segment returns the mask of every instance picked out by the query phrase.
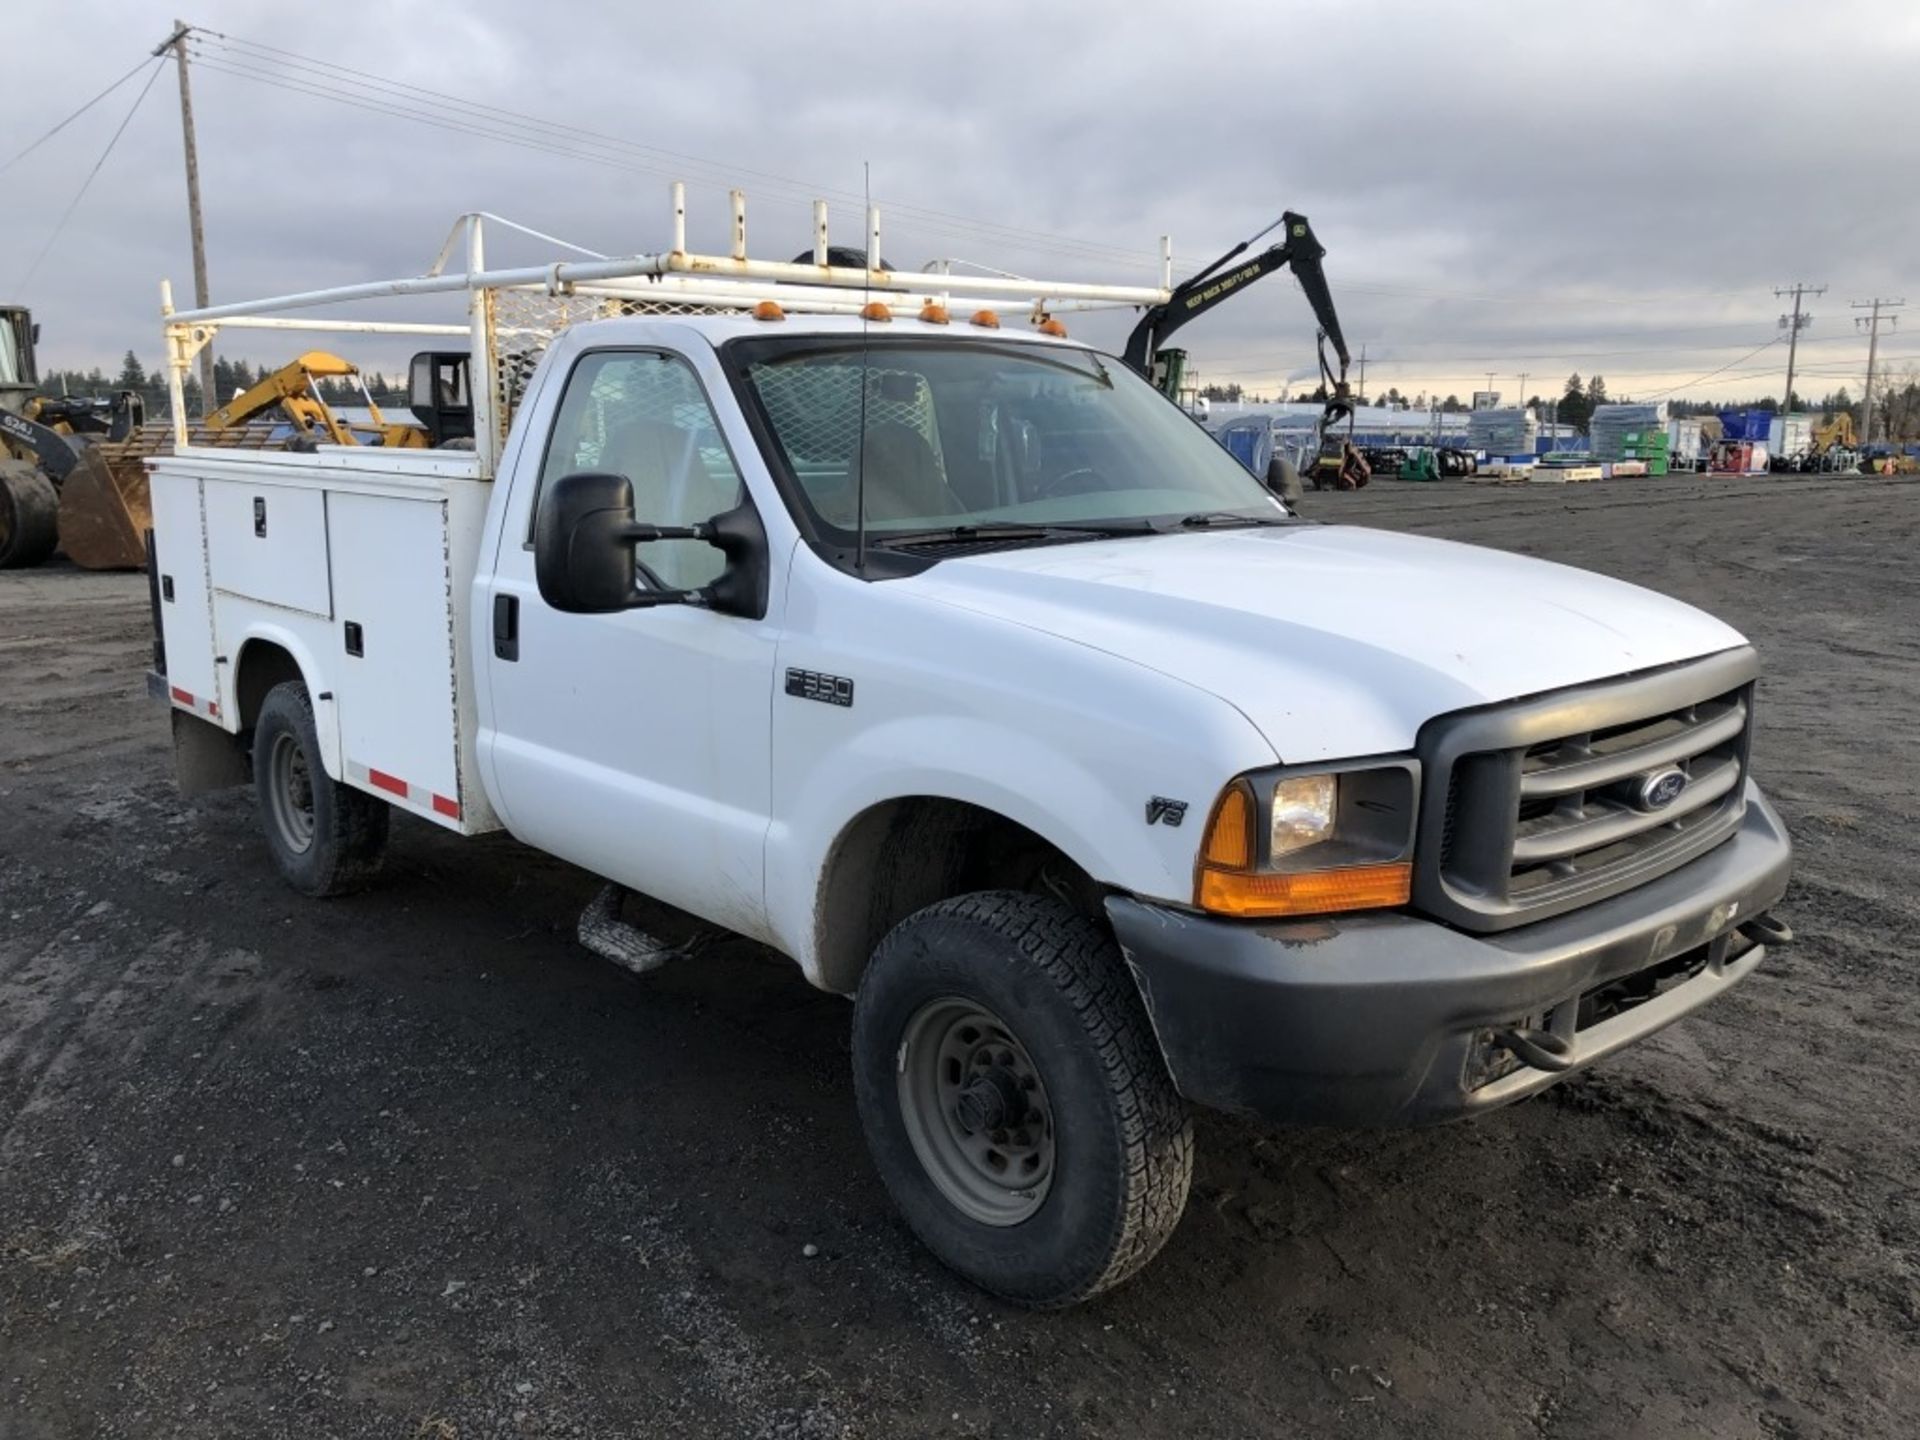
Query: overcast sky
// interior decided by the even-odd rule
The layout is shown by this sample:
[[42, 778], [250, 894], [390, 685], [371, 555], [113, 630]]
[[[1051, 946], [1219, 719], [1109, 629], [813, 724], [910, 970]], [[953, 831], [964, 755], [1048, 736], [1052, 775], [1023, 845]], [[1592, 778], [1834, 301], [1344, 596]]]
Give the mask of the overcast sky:
[[[1614, 394], [1684, 393], [1717, 398], [1778, 391], [1785, 374], [1774, 287], [1828, 284], [1801, 345], [1802, 394], [1861, 380], [1865, 343], [1848, 302], [1907, 292], [1920, 236], [1920, 3], [971, 3], [968, 6], [736, 0], [726, 7], [565, 0], [391, 0], [302, 10], [298, 27], [232, 0], [179, 0], [202, 39], [193, 81], [215, 301], [420, 272], [462, 210], [487, 209], [609, 254], [660, 249], [667, 236], [667, 181], [687, 177], [695, 243], [723, 248], [727, 175], [748, 191], [753, 251], [784, 259], [809, 245], [807, 195], [854, 196], [834, 206], [836, 239], [858, 244], [861, 163], [870, 160], [886, 258], [902, 268], [947, 255], [1041, 276], [1151, 282], [1159, 234], [1172, 234], [1178, 264], [1197, 265], [1291, 207], [1308, 214], [1350, 339], [1369, 353], [1368, 390], [1556, 392], [1570, 371], [1606, 375]], [[177, 94], [170, 64], [32, 277], [28, 269], [148, 76], [141, 73], [0, 177], [0, 300], [32, 305], [43, 326], [43, 366], [113, 365], [128, 346], [158, 359], [157, 282], [191, 301]], [[66, 0], [9, 17], [10, 71], [0, 91], [0, 164], [134, 65], [169, 32], [174, 4]], [[1312, 321], [1286, 278], [1273, 278], [1184, 332], [1204, 377], [1270, 390], [1312, 375]], [[374, 84], [425, 87], [494, 109], [461, 113], [394, 89], [347, 88], [349, 66]], [[265, 336], [222, 338], [224, 353], [282, 360]], [[1883, 354], [1920, 356], [1920, 336], [1883, 339]], [[1074, 328], [1116, 345], [1123, 327], [1086, 321]], [[540, 247], [497, 248], [490, 259], [547, 259]], [[369, 363], [392, 363], [345, 338], [328, 343]], [[529, 128], [513, 115], [628, 142]], [[372, 105], [434, 114], [441, 128]]]

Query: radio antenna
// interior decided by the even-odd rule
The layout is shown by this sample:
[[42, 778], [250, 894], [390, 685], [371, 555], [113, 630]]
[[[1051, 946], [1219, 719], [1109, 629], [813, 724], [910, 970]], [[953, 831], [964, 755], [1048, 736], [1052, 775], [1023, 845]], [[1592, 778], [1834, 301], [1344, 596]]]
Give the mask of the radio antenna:
[[865, 472], [864, 460], [867, 435], [867, 410], [870, 356], [869, 334], [870, 322], [868, 311], [872, 301], [872, 273], [876, 258], [871, 252], [874, 223], [871, 196], [870, 161], [863, 161], [863, 188], [866, 211], [865, 220], [867, 235], [861, 316], [862, 356], [859, 387], [859, 422], [856, 445], [856, 569], [864, 573], [866, 554]]

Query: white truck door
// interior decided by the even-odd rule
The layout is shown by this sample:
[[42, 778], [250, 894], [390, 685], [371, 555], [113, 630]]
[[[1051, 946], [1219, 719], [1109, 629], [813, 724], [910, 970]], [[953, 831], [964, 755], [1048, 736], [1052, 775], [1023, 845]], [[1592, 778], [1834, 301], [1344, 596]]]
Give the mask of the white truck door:
[[[683, 604], [605, 615], [566, 614], [545, 605], [535, 582], [531, 530], [541, 488], [561, 475], [586, 470], [622, 472], [634, 485], [636, 519], [675, 527], [707, 519], [739, 503], [745, 490], [699, 377], [682, 358], [652, 351], [606, 350], [582, 354], [562, 384], [543, 456], [531, 434], [519, 462], [488, 603], [475, 624], [490, 627], [491, 769], [505, 821], [521, 840], [735, 931], [765, 938], [764, 851], [769, 802], [769, 726], [775, 652], [774, 625]], [[640, 545], [639, 559], [670, 588], [695, 588], [716, 578], [724, 562], [721, 552], [697, 540]]]

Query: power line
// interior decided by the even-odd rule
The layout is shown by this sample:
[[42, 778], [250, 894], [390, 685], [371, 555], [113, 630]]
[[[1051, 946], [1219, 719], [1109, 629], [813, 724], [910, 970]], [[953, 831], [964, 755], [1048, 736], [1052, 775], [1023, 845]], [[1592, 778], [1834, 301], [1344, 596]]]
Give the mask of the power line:
[[3, 173], [81, 116], [138, 73], [148, 60], [143, 59], [99, 93], [0, 166], [0, 173]]
[[[814, 197], [831, 196], [852, 204], [859, 199], [852, 192], [808, 185], [791, 177], [716, 162], [462, 98], [196, 27], [194, 31], [195, 59], [227, 73], [463, 133], [643, 172], [726, 186], [744, 176], [755, 178], [794, 204], [809, 204]], [[1157, 261], [1157, 254], [989, 222], [914, 205], [889, 202], [889, 212], [911, 222], [911, 228], [946, 233], [1010, 237], [1025, 245], [1116, 262]], [[529, 136], [495, 128], [504, 124], [535, 132]]]
[[152, 72], [105, 147], [58, 220], [52, 232], [19, 283], [18, 287], [22, 292], [48, 254], [95, 178], [112, 152], [157, 78], [161, 67], [158, 60], [143, 62], [152, 64]]
[[[1477, 356], [1452, 354], [1430, 360], [1398, 356], [1369, 358], [1370, 367], [1400, 376], [1409, 374], [1423, 380], [1435, 378], [1435, 371], [1442, 367], [1489, 361], [1540, 360], [1542, 352]], [[1634, 355], [1676, 354], [1681, 357], [1714, 350], [1746, 349], [1746, 353], [1728, 363], [1738, 367], [1747, 356], [1757, 352], [1740, 345], [1712, 346], [1691, 345], [1678, 347], [1658, 346], [1599, 352], [1549, 352], [1544, 358], [1556, 360]], [[1253, 377], [1280, 377], [1300, 368], [1279, 362], [1237, 365], [1230, 363], [1208, 367], [1207, 375], [1218, 378]], [[1814, 362], [1797, 366], [1797, 374], [1829, 376], [1859, 375], [1860, 367], [1836, 361]], [[1676, 363], [1647, 368], [1607, 368], [1607, 374], [1627, 377], [1672, 375], [1680, 367]], [[1472, 373], [1463, 371], [1436, 377], [1462, 383], [1485, 381], [1487, 372]], [[1803, 341], [1807, 344], [1854, 344], [1852, 336], [1829, 336]], [[1893, 358], [1920, 359], [1920, 352], [1902, 352]], [[1759, 374], [1767, 372], [1761, 369], [1728, 374]], [[1412, 344], [1446, 344], [1455, 342], [1439, 340]]]
[[[226, 33], [194, 26], [195, 56], [206, 68], [271, 85], [530, 150], [726, 188], [748, 177], [794, 205], [806, 205], [817, 197], [862, 204], [859, 195], [848, 190], [812, 185], [793, 177], [712, 160], [480, 102]], [[997, 223], [882, 198], [903, 229], [923, 234], [985, 238], [1080, 258], [1119, 264], [1157, 263], [1160, 257], [1146, 251]], [[1746, 291], [1575, 294], [1442, 291], [1355, 281], [1342, 284], [1343, 292], [1425, 299], [1447, 303], [1665, 305], [1684, 299], [1720, 299], [1750, 294]]]
[[[204, 71], [226, 74], [281, 90], [302, 93], [380, 115], [409, 120], [443, 131], [492, 141], [543, 154], [583, 161], [630, 173], [670, 176], [677, 173], [663, 166], [600, 151], [539, 134], [514, 134], [415, 109], [397, 101], [388, 101], [357, 95], [319, 83], [308, 84], [300, 77], [266, 74], [226, 64], [196, 46], [193, 52], [196, 65]], [[1008, 244], [1006, 238], [983, 225], [976, 230], [963, 230], [957, 225], [926, 225], [911, 221], [900, 226], [904, 230], [928, 232], [977, 240], [985, 238]], [[1053, 249], [1078, 259], [1114, 263], [1115, 252], [1073, 249], [1070, 241], [1042, 245], [1039, 241], [1017, 240], [1013, 242]], [[770, 202], [800, 210], [808, 208], [808, 202], [776, 193]], [[724, 188], [725, 181], [696, 178], [692, 183]], [[1144, 251], [1131, 256], [1136, 264]]]

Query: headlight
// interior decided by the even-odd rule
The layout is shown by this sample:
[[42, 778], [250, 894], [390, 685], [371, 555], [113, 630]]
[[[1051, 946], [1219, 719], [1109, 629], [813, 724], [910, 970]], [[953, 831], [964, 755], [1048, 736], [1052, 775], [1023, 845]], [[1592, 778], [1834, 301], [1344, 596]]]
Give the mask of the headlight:
[[1337, 782], [1335, 776], [1322, 774], [1285, 777], [1278, 781], [1271, 794], [1269, 832], [1271, 857], [1278, 859], [1329, 839], [1334, 831]]
[[1209, 818], [1196, 867], [1195, 905], [1210, 912], [1244, 917], [1302, 915], [1402, 905], [1411, 897], [1411, 853], [1418, 796], [1418, 764], [1410, 758], [1359, 762], [1334, 769], [1260, 772], [1235, 779], [1222, 793]]

